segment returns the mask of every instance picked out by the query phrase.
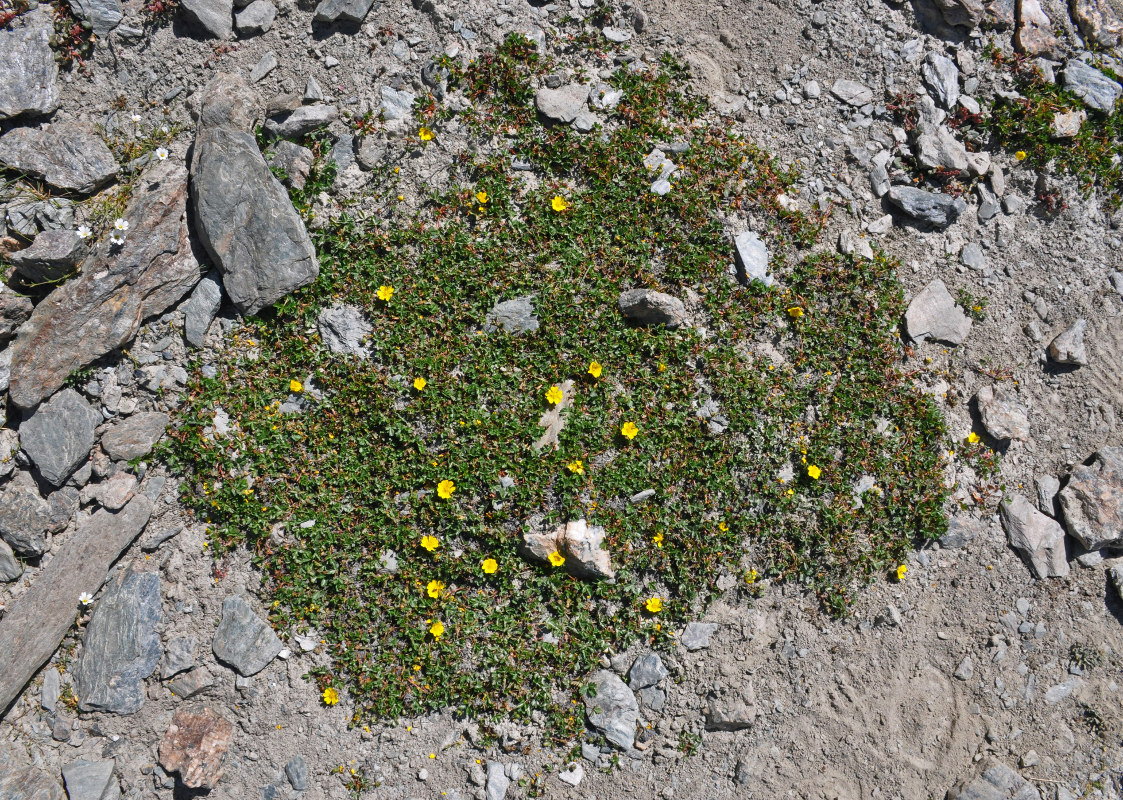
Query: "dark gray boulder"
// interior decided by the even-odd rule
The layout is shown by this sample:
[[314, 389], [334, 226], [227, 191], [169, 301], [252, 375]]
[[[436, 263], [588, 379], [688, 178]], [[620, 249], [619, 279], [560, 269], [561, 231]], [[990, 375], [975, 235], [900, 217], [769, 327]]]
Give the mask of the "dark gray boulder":
[[51, 7], [45, 4], [32, 11], [16, 18], [6, 28], [0, 28], [0, 85], [0, 120], [23, 115], [44, 115], [54, 112], [60, 105], [60, 91], [58, 85], [58, 67], [49, 42], [55, 32]]
[[16, 128], [0, 137], [0, 164], [10, 169], [43, 179], [48, 184], [58, 189], [87, 193], [95, 191], [117, 175], [118, 166], [111, 152], [101, 138], [78, 126], [70, 124], [57, 124], [45, 130], [31, 127]]
[[181, 13], [187, 20], [195, 25], [210, 38], [229, 39], [233, 30], [233, 0], [181, 0]]
[[223, 602], [221, 619], [212, 642], [212, 649], [217, 659], [231, 667], [244, 676], [250, 676], [264, 669], [282, 650], [282, 643], [268, 623], [257, 616], [247, 602], [234, 594]]
[[631, 751], [633, 747], [639, 714], [638, 704], [632, 690], [614, 673], [607, 670], [600, 670], [590, 677], [595, 687], [595, 696], [585, 695], [584, 702], [588, 721], [596, 730], [603, 734], [609, 743], [622, 750]]
[[39, 284], [59, 281], [72, 273], [75, 269], [89, 254], [89, 248], [74, 230], [69, 229], [48, 230], [37, 235], [31, 246], [12, 254], [9, 259], [15, 267], [18, 274], [29, 283]]
[[[89, 455], [94, 443], [94, 430], [102, 419], [100, 413], [92, 407], [75, 390], [67, 388], [61, 391], [40, 407], [21, 425], [19, 431], [22, 448], [45, 480], [54, 486], [61, 486]], [[13, 373], [17, 365], [13, 362]]]
[[123, 17], [121, 6], [118, 0], [70, 0], [70, 7], [74, 14], [79, 20], [88, 23], [93, 33], [100, 37], [104, 37], [120, 23]]
[[23, 572], [23, 567], [8, 544], [0, 537], [0, 583], [10, 582], [19, 578]]
[[539, 321], [535, 314], [533, 303], [534, 295], [528, 295], [497, 303], [487, 314], [483, 328], [485, 332], [491, 333], [500, 330], [509, 334], [516, 334], [532, 333], [538, 329]]
[[683, 327], [689, 325], [684, 304], [674, 296], [648, 289], [634, 289], [621, 293], [618, 299], [619, 310], [628, 320], [641, 325], [665, 325], [671, 328]]
[[930, 192], [907, 186], [894, 186], [889, 189], [888, 197], [890, 202], [915, 221], [928, 224], [940, 229], [946, 228], [955, 222], [966, 209], [966, 203], [960, 198], [937, 192]]
[[373, 0], [323, 0], [316, 8], [313, 19], [314, 22], [328, 24], [342, 22], [360, 25], [373, 5]]
[[146, 412], [133, 415], [108, 429], [102, 436], [101, 447], [114, 460], [128, 461], [148, 455], [156, 443], [162, 436], [169, 422], [169, 415], [159, 412]]
[[182, 306], [185, 315], [184, 334], [188, 343], [196, 347], [204, 345], [205, 337], [221, 306], [222, 296], [221, 274], [216, 270], [211, 270], [198, 284], [188, 300]]
[[30, 317], [34, 307], [31, 299], [9, 292], [0, 293], [0, 344], [13, 336], [20, 325], [27, 321]]
[[49, 504], [41, 498], [34, 481], [27, 473], [21, 472], [6, 485], [0, 496], [0, 538], [17, 554], [26, 558], [38, 558], [46, 552], [47, 546], [45, 533], [50, 525], [51, 517]]

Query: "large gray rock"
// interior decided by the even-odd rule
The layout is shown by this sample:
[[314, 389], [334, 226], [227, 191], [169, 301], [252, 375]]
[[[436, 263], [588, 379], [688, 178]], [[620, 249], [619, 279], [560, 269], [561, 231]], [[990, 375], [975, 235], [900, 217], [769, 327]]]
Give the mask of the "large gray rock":
[[234, 669], [243, 676], [250, 676], [264, 669], [282, 650], [282, 643], [268, 623], [256, 615], [246, 601], [233, 594], [225, 600], [222, 607], [222, 616], [212, 642], [212, 650], [218, 660]]
[[932, 0], [933, 4], [948, 25], [955, 27], [975, 28], [984, 17], [984, 8], [981, 0]]
[[414, 93], [404, 90], [397, 90], [385, 85], [381, 90], [382, 101], [380, 105], [380, 111], [385, 121], [400, 121], [409, 119], [412, 114], [412, 107], [417, 97]]
[[282, 181], [287, 185], [296, 189], [303, 189], [315, 160], [313, 150], [286, 140], [280, 140], [267, 155], [267, 160], [271, 167], [282, 169], [286, 176]]
[[1064, 540], [1064, 531], [1057, 522], [1039, 511], [1031, 502], [1021, 495], [1016, 495], [1012, 498], [1004, 500], [998, 508], [1010, 545], [1024, 558], [1036, 578], [1065, 577], [1069, 571]]
[[1041, 6], [1039, 0], [1017, 0], [1020, 12], [1017, 16], [1013, 44], [1018, 51], [1030, 57], [1051, 55], [1057, 46], [1057, 40], [1053, 33], [1053, 24]]
[[922, 78], [936, 100], [943, 108], [950, 111], [954, 110], [960, 94], [958, 68], [952, 60], [943, 54], [935, 52], [929, 52], [921, 68]]
[[836, 98], [849, 105], [859, 107], [872, 102], [873, 96], [872, 89], [860, 83], [846, 79], [836, 80], [830, 91]]
[[217, 270], [213, 270], [201, 279], [189, 299], [181, 306], [185, 316], [184, 334], [188, 343], [195, 347], [203, 347], [206, 334], [219, 311], [222, 301], [222, 276]]
[[0, 137], [0, 164], [12, 170], [42, 179], [55, 188], [86, 193], [94, 192], [117, 175], [118, 166], [111, 152], [101, 138], [76, 125], [63, 123], [54, 125], [45, 130], [31, 127], [16, 128]]
[[532, 333], [538, 329], [539, 321], [535, 315], [533, 303], [534, 295], [527, 295], [500, 302], [495, 305], [488, 313], [483, 326], [484, 331], [490, 333], [501, 330], [509, 334], [515, 334]]
[[43, 199], [38, 199], [26, 194], [20, 194], [7, 205], [7, 219], [8, 229], [26, 238], [34, 238], [39, 231], [53, 230], [74, 227], [75, 217], [73, 201], [62, 197], [50, 197]]
[[233, 28], [233, 0], [180, 0], [181, 12], [188, 21], [198, 26], [209, 38], [226, 39], [230, 38]]
[[57, 81], [58, 69], [50, 43], [54, 30], [51, 6], [44, 4], [33, 11], [16, 18], [7, 26], [0, 29], [0, 75], [4, 76], [0, 83], [0, 120], [22, 115], [44, 115], [54, 112], [60, 105], [60, 92]]
[[988, 433], [995, 439], [1024, 441], [1029, 438], [1030, 424], [1026, 407], [1011, 393], [1000, 386], [996, 387], [988, 384], [978, 390], [975, 397], [982, 422]]
[[936, 125], [922, 120], [914, 131], [917, 159], [920, 165], [930, 170], [951, 170], [962, 173], [967, 172], [969, 164], [966, 148], [955, 136], [946, 125]]
[[322, 0], [316, 8], [313, 19], [314, 22], [328, 24], [341, 22], [355, 24], [361, 24], [372, 6], [375, 0]]
[[319, 104], [315, 105], [302, 106], [286, 114], [273, 117], [267, 120], [264, 126], [265, 133], [271, 138], [298, 138], [335, 121], [338, 117], [338, 111], [334, 105]]
[[633, 691], [655, 686], [663, 680], [668, 677], [669, 673], [658, 654], [651, 650], [637, 657], [628, 672], [628, 682]]
[[0, 538], [19, 555], [26, 558], [38, 558], [46, 552], [47, 545], [45, 534], [51, 523], [50, 505], [40, 497], [35, 482], [28, 473], [21, 472], [5, 486], [0, 496]]
[[[0, 478], [4, 478], [15, 470], [16, 462], [16, 455], [19, 451], [19, 440], [17, 432], [9, 428], [0, 428]], [[2, 353], [8, 351], [0, 351], [0, 361], [2, 361]]]
[[166, 680], [178, 674], [191, 669], [195, 666], [197, 643], [196, 637], [191, 636], [179, 636], [168, 640], [161, 671], [161, 679]]
[[1103, 48], [1111, 48], [1123, 43], [1123, 23], [1120, 19], [1120, 12], [1112, 8], [1111, 0], [1069, 0], [1070, 13], [1086, 40]]
[[45, 480], [55, 486], [61, 486], [88, 456], [94, 444], [94, 431], [102, 416], [74, 390], [67, 388], [58, 393], [23, 422], [19, 430], [22, 447]]
[[111, 760], [99, 761], [78, 760], [63, 766], [62, 771], [69, 800], [118, 800], [121, 795], [119, 784], [114, 774], [115, 762]]
[[372, 326], [360, 309], [350, 305], [340, 304], [324, 310], [320, 314], [317, 321], [320, 338], [332, 353], [352, 355], [364, 359], [370, 356], [370, 345], [369, 338], [372, 331]]
[[955, 222], [966, 209], [965, 200], [942, 193], [927, 191], [908, 186], [892, 186], [887, 195], [891, 203], [915, 221], [928, 224], [940, 229], [946, 228]]
[[1071, 59], [1066, 63], [1063, 73], [1064, 86], [1082, 99], [1087, 106], [1108, 114], [1112, 112], [1123, 91], [1123, 86], [1108, 77], [1099, 70], [1078, 59]]
[[505, 800], [511, 782], [502, 763], [495, 761], [490, 761], [487, 766], [485, 786], [485, 800]]
[[774, 281], [772, 276], [768, 274], [769, 266], [769, 254], [766, 245], [755, 232], [747, 231], [739, 234], [734, 238], [735, 258], [740, 282], [745, 285], [749, 285], [754, 281], [760, 282], [765, 286], [772, 286]]
[[665, 325], [671, 328], [689, 326], [685, 308], [682, 302], [671, 295], [647, 289], [634, 289], [621, 293], [618, 299], [619, 310], [629, 320], [641, 325]]
[[707, 708], [706, 724], [707, 730], [728, 731], [736, 731], [750, 727], [756, 719], [757, 711], [755, 700], [755, 691], [751, 682], [746, 679], [743, 686], [731, 688], [711, 698]]
[[996, 761], [989, 761], [978, 776], [961, 782], [947, 791], [946, 800], [1041, 800], [1041, 795], [1033, 785], [1004, 764]]
[[31, 284], [39, 284], [58, 281], [70, 275], [81, 261], [88, 257], [90, 251], [84, 241], [72, 229], [61, 229], [41, 232], [30, 246], [13, 254], [8, 258], [15, 267], [18, 274]]
[[297, 754], [288, 761], [285, 766], [285, 774], [291, 786], [295, 791], [300, 792], [307, 790], [310, 784], [310, 771], [307, 762], [301, 754]]
[[1049, 357], [1056, 363], [1078, 366], [1084, 366], [1088, 364], [1084, 336], [1087, 324], [1085, 319], [1080, 318], [1072, 326], [1064, 331], [1052, 340], [1048, 348]]
[[584, 703], [589, 723], [604, 736], [609, 743], [622, 750], [628, 751], [632, 750], [639, 716], [638, 704], [632, 691], [613, 671], [601, 670], [590, 676], [595, 688], [595, 696], [584, 696]]
[[0, 746], [0, 797], [4, 800], [66, 800], [63, 790], [56, 780], [46, 772], [36, 767], [25, 765], [17, 761], [7, 742]]
[[13, 551], [3, 538], [0, 538], [0, 583], [6, 583], [17, 579], [23, 574], [23, 566], [16, 557]]
[[567, 124], [573, 122], [581, 111], [585, 109], [589, 96], [590, 89], [587, 85], [575, 84], [570, 84], [556, 89], [542, 88], [537, 91], [535, 98], [536, 109], [549, 119]]
[[240, 36], [260, 35], [267, 32], [271, 29], [277, 14], [277, 9], [270, 0], [255, 0], [235, 15], [235, 26]]
[[1080, 465], [1075, 468], [1068, 484], [1058, 495], [1067, 531], [1088, 550], [1096, 550], [1106, 547], [1120, 547], [1123, 543], [1123, 447], [1103, 447], [1095, 455], [1091, 466]]
[[70, 7], [76, 17], [80, 20], [89, 24], [90, 28], [94, 34], [100, 37], [104, 37], [120, 23], [123, 17], [121, 6], [118, 0], [70, 0]]
[[905, 315], [905, 330], [909, 338], [917, 343], [930, 339], [958, 346], [965, 340], [973, 323], [956, 304], [942, 281], [937, 279], [930, 283], [910, 302]]
[[162, 436], [170, 420], [167, 414], [159, 412], [144, 412], [135, 414], [111, 427], [102, 435], [101, 444], [103, 450], [114, 460], [130, 461], [148, 455], [156, 443]]
[[114, 250], [104, 244], [82, 264], [82, 275], [63, 284], [39, 304], [15, 341], [10, 396], [14, 405], [30, 409], [62, 386], [69, 374], [132, 340], [144, 320], [167, 310], [194, 286], [200, 278], [200, 268], [191, 247], [187, 221], [187, 173], [183, 167], [170, 161], [160, 162], [140, 177], [124, 216], [131, 224], [124, 245]]
[[163, 652], [156, 628], [162, 619], [158, 572], [138, 571], [131, 565], [119, 572], [98, 600], [84, 639], [82, 652], [75, 674], [79, 707], [83, 711], [104, 711], [122, 714], [135, 713], [144, 705], [144, 680], [154, 672]]
[[711, 637], [718, 627], [717, 623], [689, 622], [684, 630], [679, 640], [688, 651], [695, 651], [709, 647]]
[[198, 236], [222, 273], [226, 292], [240, 312], [251, 316], [319, 276], [319, 266], [313, 245], [283, 186], [272, 175], [251, 132], [260, 108], [256, 93], [237, 75], [218, 75], [204, 90], [191, 170], [192, 184], [192, 204]]
[[9, 292], [2, 292], [0, 296], [0, 343], [5, 342], [14, 335], [19, 326], [28, 320], [33, 312], [34, 306], [30, 298], [25, 297]]

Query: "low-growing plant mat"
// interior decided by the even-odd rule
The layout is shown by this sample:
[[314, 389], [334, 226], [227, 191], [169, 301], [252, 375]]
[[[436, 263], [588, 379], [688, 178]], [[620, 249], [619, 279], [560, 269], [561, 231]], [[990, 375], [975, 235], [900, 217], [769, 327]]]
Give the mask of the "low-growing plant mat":
[[[325, 640], [333, 665], [316, 673], [328, 701], [349, 696], [355, 720], [453, 707], [466, 713], [526, 718], [534, 709], [549, 713], [553, 734], [565, 739], [584, 724], [574, 702], [601, 656], [641, 639], [663, 647], [725, 587], [755, 594], [766, 579], [798, 581], [840, 615], [859, 585], [895, 570], [912, 544], [943, 532], [942, 423], [934, 407], [894, 365], [903, 353], [896, 330], [904, 308], [894, 262], [823, 254], [796, 260], [819, 232], [820, 221], [783, 208], [781, 194], [795, 178], [682, 90], [683, 71], [670, 60], [644, 74], [618, 73], [612, 83], [624, 92], [609, 129], [584, 136], [538, 122], [529, 77], [549, 67], [517, 36], [493, 54], [451, 74], [476, 105], [464, 122], [480, 135], [498, 135], [510, 151], [474, 162], [465, 155], [463, 186], [434, 196], [415, 214], [398, 205], [389, 226], [347, 215], [317, 233], [321, 277], [233, 337], [213, 379], [196, 374], [168, 455], [186, 475], [185, 498], [211, 526], [215, 552], [243, 543], [254, 552], [265, 575], [273, 622], [282, 633], [314, 627]], [[519, 554], [522, 532], [582, 518], [604, 529], [616, 579], [590, 582]], [[733, 229], [718, 217], [740, 210], [755, 219], [772, 249], [777, 287], [741, 286], [731, 275]], [[330, 353], [315, 333], [318, 313], [342, 301], [363, 309], [372, 326], [369, 361]], [[621, 290], [649, 287], [687, 300], [695, 325], [677, 330], [630, 325], [616, 307]], [[533, 334], [483, 333], [484, 318], [496, 302], [530, 294], [541, 325]], [[642, 160], [656, 142], [689, 142], [667, 196], [656, 196]], [[575, 384], [557, 449], [533, 450], [552, 386]], [[418, 124], [417, 148], [441, 137], [444, 122], [430, 105]], [[711, 398], [729, 426], [715, 434], [697, 412]], [[530, 163], [538, 180], [525, 181], [511, 166], [512, 158]], [[217, 407], [231, 420], [226, 436], [212, 433]], [[285, 399], [303, 399], [304, 413], [279, 413]], [[854, 488], [865, 475], [875, 484], [857, 500]], [[383, 565], [388, 550], [397, 555], [396, 573]], [[645, 503], [628, 499], [647, 488], [655, 492]]]

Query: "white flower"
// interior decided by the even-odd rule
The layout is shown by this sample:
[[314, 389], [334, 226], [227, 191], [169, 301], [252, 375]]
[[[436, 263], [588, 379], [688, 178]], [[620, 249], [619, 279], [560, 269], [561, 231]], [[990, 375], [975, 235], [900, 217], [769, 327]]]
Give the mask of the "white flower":
[[170, 128], [166, 125], [162, 125], [160, 129], [161, 132], [166, 134], [170, 132]]
[[92, 235], [92, 231], [89, 227], [85, 225], [80, 225], [77, 230], [76, 233], [79, 238], [84, 240]]
[[80, 605], [84, 606], [88, 606], [92, 603], [93, 597], [89, 592], [82, 592], [79, 596], [78, 600]]
[[117, 218], [114, 224], [114, 229], [121, 231], [127, 231], [129, 227], [128, 221], [121, 218]]
[[161, 161], [167, 160], [169, 154], [167, 149], [161, 147], [156, 149], [155, 154], [157, 158]]
[[123, 245], [125, 238], [124, 234], [111, 234], [110, 241], [112, 245], [117, 246]]
[[132, 122], [136, 123], [140, 123], [141, 121], [141, 116], [138, 114], [133, 114], [131, 117]]

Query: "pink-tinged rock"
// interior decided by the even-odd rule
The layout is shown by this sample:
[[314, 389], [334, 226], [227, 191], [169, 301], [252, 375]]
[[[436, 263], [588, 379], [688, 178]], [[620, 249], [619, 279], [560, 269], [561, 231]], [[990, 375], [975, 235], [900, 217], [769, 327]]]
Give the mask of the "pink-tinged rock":
[[232, 724], [207, 707], [200, 714], [181, 709], [176, 712], [169, 728], [159, 745], [159, 762], [166, 771], [179, 773], [182, 782], [186, 788], [212, 790], [224, 772], [225, 759], [234, 733]]
[[1041, 7], [1039, 0], [1019, 0], [1016, 29], [1014, 36], [1014, 46], [1020, 52], [1030, 56], [1043, 56], [1052, 53], [1058, 43], [1052, 32], [1053, 24]]

